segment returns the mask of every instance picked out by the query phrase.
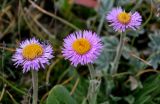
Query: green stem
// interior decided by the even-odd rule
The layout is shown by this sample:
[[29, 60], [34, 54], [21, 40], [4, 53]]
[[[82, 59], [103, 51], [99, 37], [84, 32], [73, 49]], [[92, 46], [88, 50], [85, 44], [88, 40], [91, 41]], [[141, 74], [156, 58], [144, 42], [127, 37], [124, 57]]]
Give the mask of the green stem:
[[121, 33], [120, 36], [121, 34], [120, 38], [120, 42], [117, 48], [116, 54], [112, 67], [111, 72], [112, 76], [113, 74], [117, 73], [118, 66], [119, 64], [120, 58], [122, 54], [124, 44], [124, 40], [126, 33], [123, 34], [121, 31]]
[[88, 66], [90, 73], [91, 78], [89, 84], [88, 92], [88, 96], [87, 96], [89, 104], [97, 104], [97, 93], [98, 93], [101, 81], [96, 79], [96, 74], [95, 76], [96, 73], [92, 64], [88, 64]]
[[37, 104], [38, 100], [38, 72], [34, 70], [32, 70], [32, 81], [33, 91], [32, 100], [32, 104]]
[[95, 75], [95, 71], [93, 65], [92, 64], [88, 64], [88, 68], [90, 73], [91, 79], [91, 80], [94, 79]]
[[100, 20], [99, 26], [98, 27], [97, 34], [100, 35], [104, 21], [105, 17], [104, 13]]

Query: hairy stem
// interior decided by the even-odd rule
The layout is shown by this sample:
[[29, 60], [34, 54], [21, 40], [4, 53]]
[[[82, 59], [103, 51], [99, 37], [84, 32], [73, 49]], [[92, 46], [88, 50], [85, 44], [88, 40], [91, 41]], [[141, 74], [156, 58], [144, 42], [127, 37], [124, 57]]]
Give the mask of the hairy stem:
[[34, 70], [32, 70], [32, 81], [33, 91], [32, 100], [32, 104], [37, 104], [38, 100], [38, 72]]
[[95, 72], [94, 68], [92, 64], [88, 64], [88, 68], [90, 73], [91, 79], [94, 79], [95, 77]]
[[117, 48], [116, 54], [112, 67], [111, 72], [112, 76], [113, 74], [117, 73], [118, 66], [119, 64], [120, 58], [122, 54], [124, 44], [124, 40], [126, 33], [123, 34], [121, 31], [121, 33], [120, 36], [121, 34], [120, 38], [120, 42]]
[[89, 102], [89, 104], [97, 104], [97, 96], [99, 89], [101, 81], [96, 79], [96, 73], [93, 66], [94, 65], [88, 64], [88, 66], [90, 73], [91, 78], [89, 84], [88, 93], [87, 97]]
[[104, 13], [100, 20], [99, 26], [98, 27], [97, 34], [100, 35], [102, 28], [105, 18], [105, 17]]

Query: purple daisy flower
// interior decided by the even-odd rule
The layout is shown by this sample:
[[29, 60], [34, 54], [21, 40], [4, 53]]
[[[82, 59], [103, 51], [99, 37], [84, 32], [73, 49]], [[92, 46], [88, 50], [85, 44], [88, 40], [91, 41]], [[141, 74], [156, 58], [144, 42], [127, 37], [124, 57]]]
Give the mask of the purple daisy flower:
[[68, 59], [70, 60], [72, 65], [77, 66], [79, 64], [84, 65], [89, 63], [93, 63], [95, 61], [102, 50], [102, 43], [100, 37], [95, 33], [91, 31], [86, 31], [86, 30], [84, 31], [80, 31], [73, 33], [72, 33], [64, 39], [64, 46], [62, 50], [63, 56], [66, 58], [64, 59]]
[[48, 65], [49, 63], [49, 59], [52, 59], [53, 57], [53, 51], [51, 45], [38, 42], [40, 41], [33, 38], [31, 39], [28, 39], [24, 41], [21, 42], [19, 48], [17, 48], [15, 53], [12, 58], [12, 61], [16, 63], [13, 64], [17, 66], [15, 67], [22, 66], [23, 68], [23, 73], [26, 72], [31, 71], [29, 70], [34, 70], [38, 71], [41, 67], [42, 68], [44, 69], [46, 64]]
[[119, 31], [124, 32], [125, 30], [130, 28], [131, 29], [135, 30], [140, 27], [142, 20], [142, 19], [141, 15], [137, 12], [131, 13], [132, 12], [127, 13], [123, 10], [122, 9], [121, 7], [117, 8], [114, 8], [107, 14], [106, 19], [109, 20], [107, 21], [111, 23], [111, 27], [112, 25], [115, 31]]

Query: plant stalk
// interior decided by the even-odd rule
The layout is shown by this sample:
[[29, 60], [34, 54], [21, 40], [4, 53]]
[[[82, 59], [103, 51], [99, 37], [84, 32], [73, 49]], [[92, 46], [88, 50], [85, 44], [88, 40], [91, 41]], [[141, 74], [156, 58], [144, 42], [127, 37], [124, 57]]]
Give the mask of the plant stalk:
[[95, 78], [95, 73], [96, 73], [92, 64], [88, 64], [88, 68], [90, 73], [91, 80]]
[[38, 72], [34, 70], [32, 70], [32, 83], [33, 89], [32, 100], [32, 104], [37, 104], [38, 100]]
[[124, 45], [124, 39], [126, 35], [126, 33], [123, 34], [121, 31], [120, 38], [120, 42], [117, 48], [115, 59], [114, 58], [113, 64], [111, 69], [111, 73], [112, 75], [117, 73], [119, 63], [121, 55], [122, 55], [122, 53]]
[[96, 73], [92, 64], [88, 64], [88, 66], [90, 73], [91, 78], [89, 83], [88, 94], [87, 96], [89, 104], [97, 104], [97, 94], [98, 94], [101, 81], [96, 79]]

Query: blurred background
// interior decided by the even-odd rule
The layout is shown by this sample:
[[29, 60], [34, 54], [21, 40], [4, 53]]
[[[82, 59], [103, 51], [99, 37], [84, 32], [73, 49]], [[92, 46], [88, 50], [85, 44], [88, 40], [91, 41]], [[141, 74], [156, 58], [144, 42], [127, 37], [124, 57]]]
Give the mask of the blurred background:
[[[41, 40], [49, 42], [53, 46], [55, 58], [51, 61], [51, 65], [47, 66], [45, 70], [39, 71], [39, 104], [45, 104], [49, 92], [51, 88], [58, 84], [60, 84], [66, 87], [72, 97], [76, 100], [77, 104], [88, 104], [84, 103], [87, 96], [89, 77], [89, 72], [87, 66], [79, 66], [76, 68], [70, 65], [70, 62], [62, 57], [61, 51], [64, 37], [71, 33], [78, 30], [93, 30], [102, 37], [104, 48], [101, 55], [94, 65], [102, 81], [99, 93], [98, 94], [98, 104], [160, 104], [160, 77], [159, 73], [160, 55], [160, 0], [32, 0], [0, 0], [0, 104], [29, 104], [30, 102], [32, 90], [31, 83], [31, 73], [27, 73], [23, 74], [21, 67], [17, 68], [13, 65], [11, 58], [19, 42], [28, 38], [35, 37]], [[112, 27], [110, 27], [105, 18], [106, 14], [114, 7], [121, 7], [127, 11], [137, 11], [143, 16], [143, 22], [140, 28], [136, 31], [128, 30], [126, 39], [125, 40], [125, 45], [117, 74], [113, 75], [109, 74], [112, 62], [115, 56], [116, 48], [119, 43], [119, 34], [113, 31]], [[63, 100], [61, 104], [66, 104]]]

